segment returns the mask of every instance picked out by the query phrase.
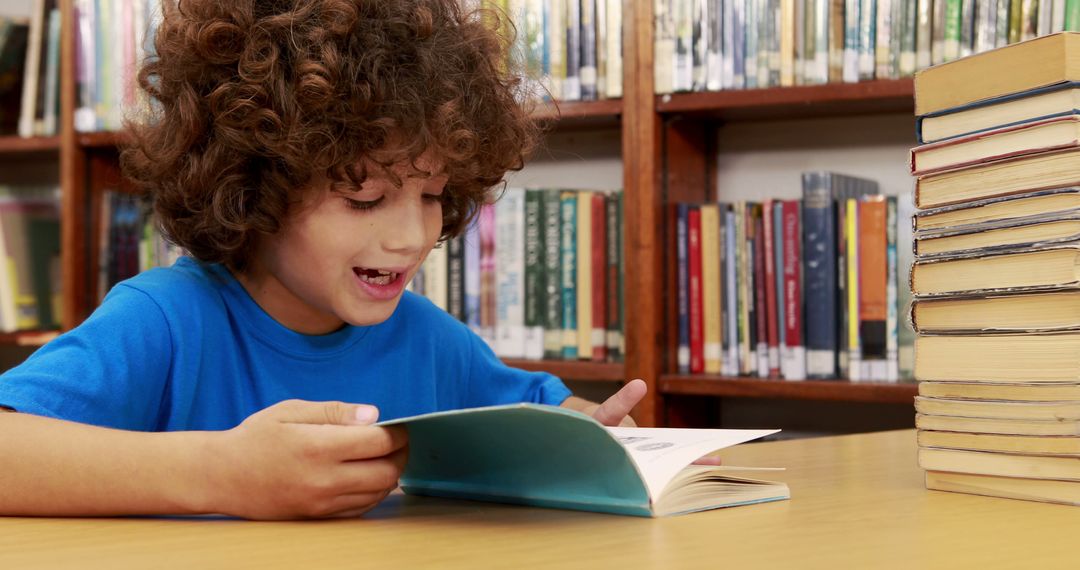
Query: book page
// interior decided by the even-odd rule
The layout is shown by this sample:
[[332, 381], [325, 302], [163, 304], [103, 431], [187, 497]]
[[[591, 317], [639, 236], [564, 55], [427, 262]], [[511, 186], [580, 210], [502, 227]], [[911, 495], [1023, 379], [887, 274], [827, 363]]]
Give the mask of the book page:
[[675, 475], [699, 458], [711, 452], [763, 437], [781, 430], [704, 429], [608, 427], [608, 431], [623, 445], [638, 468], [653, 502], [657, 500], [660, 494]]

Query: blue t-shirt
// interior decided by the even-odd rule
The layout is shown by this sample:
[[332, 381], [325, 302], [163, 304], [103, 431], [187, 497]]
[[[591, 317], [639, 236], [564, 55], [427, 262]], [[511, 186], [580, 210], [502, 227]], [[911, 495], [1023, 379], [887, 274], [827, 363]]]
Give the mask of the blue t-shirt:
[[0, 404], [23, 412], [108, 427], [140, 431], [217, 430], [233, 428], [251, 414], [285, 399], [335, 400], [376, 405], [383, 420], [435, 411], [518, 402], [558, 405], [571, 394], [559, 379], [548, 374], [526, 372], [505, 366], [476, 334], [423, 297], [406, 292], [389, 320], [373, 326], [348, 326], [327, 335], [304, 335], [287, 329], [263, 311], [226, 269], [183, 258], [171, 268], [150, 270], [117, 285], [85, 323], [42, 347], [24, 363], [0, 376]]

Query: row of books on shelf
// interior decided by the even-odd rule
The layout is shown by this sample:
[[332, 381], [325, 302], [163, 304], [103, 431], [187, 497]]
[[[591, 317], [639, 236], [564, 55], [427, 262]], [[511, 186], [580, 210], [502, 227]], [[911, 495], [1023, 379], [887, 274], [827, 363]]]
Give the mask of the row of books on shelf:
[[907, 77], [924, 68], [1021, 41], [1065, 30], [1080, 30], [1080, 0], [655, 0], [655, 68], [657, 93], [755, 88], [849, 82]]
[[61, 16], [56, 0], [37, 0], [34, 4], [34, 11], [30, 19], [5, 16], [0, 16], [0, 135], [18, 135], [23, 137], [52, 136], [58, 133], [60, 110], [60, 32]]
[[844, 378], [854, 381], [894, 382], [911, 378], [913, 336], [901, 314], [908, 304], [897, 285], [911, 251], [904, 255], [901, 234], [910, 235], [910, 216], [904, 216], [897, 197], [879, 195], [877, 182], [830, 172], [803, 173], [803, 200], [774, 200], [696, 205], [680, 204], [674, 207], [677, 308], [676, 363], [679, 373], [704, 373], [782, 378], [790, 380]]
[[162, 0], [73, 0], [75, 19], [75, 62], [77, 93], [75, 127], [79, 132], [110, 131], [120, 130], [125, 112], [144, 108], [149, 104], [145, 93], [138, 89], [136, 76], [140, 62], [155, 53], [153, 44], [157, 27], [162, 17]]
[[98, 256], [97, 279], [97, 289], [99, 302], [114, 285], [143, 271], [157, 267], [169, 267], [184, 253], [182, 249], [168, 242], [158, 230], [143, 199], [134, 194], [117, 191], [107, 191], [101, 201], [101, 208], [96, 231]]
[[497, 8], [509, 16], [516, 29], [513, 54], [525, 63], [525, 70], [529, 78], [539, 81], [546, 91], [545, 96], [558, 100], [571, 101], [617, 98], [622, 97], [623, 53], [622, 43], [623, 0], [469, 0], [472, 7]]
[[[920, 467], [926, 469], [926, 486], [932, 489], [1080, 505], [1080, 358], [1080, 274], [1080, 139], [1076, 136], [1078, 107], [1070, 104], [1059, 118], [1048, 121], [1038, 99], [1071, 92], [1079, 71], [1080, 36], [1066, 34], [1039, 39], [930, 70], [916, 78], [917, 107], [924, 122], [932, 116], [944, 119], [981, 110], [983, 114], [975, 131], [913, 149], [911, 168], [918, 182], [911, 288], [915, 297], [912, 318], [918, 336], [915, 371], [920, 383], [916, 404]], [[1004, 78], [978, 87], [964, 80], [973, 76]], [[1036, 63], [1048, 66], [1043, 74], [1023, 69]], [[1058, 128], [1073, 132], [1063, 143]]]
[[12, 332], [22, 330], [48, 330], [58, 328], [61, 307], [59, 187], [53, 186], [0, 186], [0, 332]]
[[424, 295], [477, 332], [501, 358], [607, 361], [621, 361], [624, 353], [623, 245], [622, 192], [515, 188], [507, 190], [496, 204], [484, 206], [466, 232], [434, 249], [408, 287], [413, 291]]

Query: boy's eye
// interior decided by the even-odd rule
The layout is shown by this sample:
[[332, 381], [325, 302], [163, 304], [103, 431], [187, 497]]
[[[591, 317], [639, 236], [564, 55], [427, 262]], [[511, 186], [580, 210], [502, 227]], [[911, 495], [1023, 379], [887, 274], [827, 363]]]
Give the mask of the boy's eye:
[[346, 203], [349, 208], [357, 210], [369, 210], [374, 208], [381, 204], [384, 198], [383, 196], [376, 199], [368, 201], [355, 200], [350, 198], [345, 198]]

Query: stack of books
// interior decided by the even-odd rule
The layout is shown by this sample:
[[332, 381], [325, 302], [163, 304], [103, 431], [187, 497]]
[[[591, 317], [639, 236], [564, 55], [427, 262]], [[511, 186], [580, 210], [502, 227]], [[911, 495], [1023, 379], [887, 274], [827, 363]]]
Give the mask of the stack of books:
[[1025, 42], [927, 70], [916, 77], [916, 104], [922, 145], [912, 151], [911, 169], [917, 177], [914, 252], [911, 287], [916, 300], [910, 317], [917, 332], [915, 372], [920, 384], [916, 405], [920, 463], [929, 489], [1080, 505], [1080, 270], [1080, 83], [1080, 34], [1065, 33]]

